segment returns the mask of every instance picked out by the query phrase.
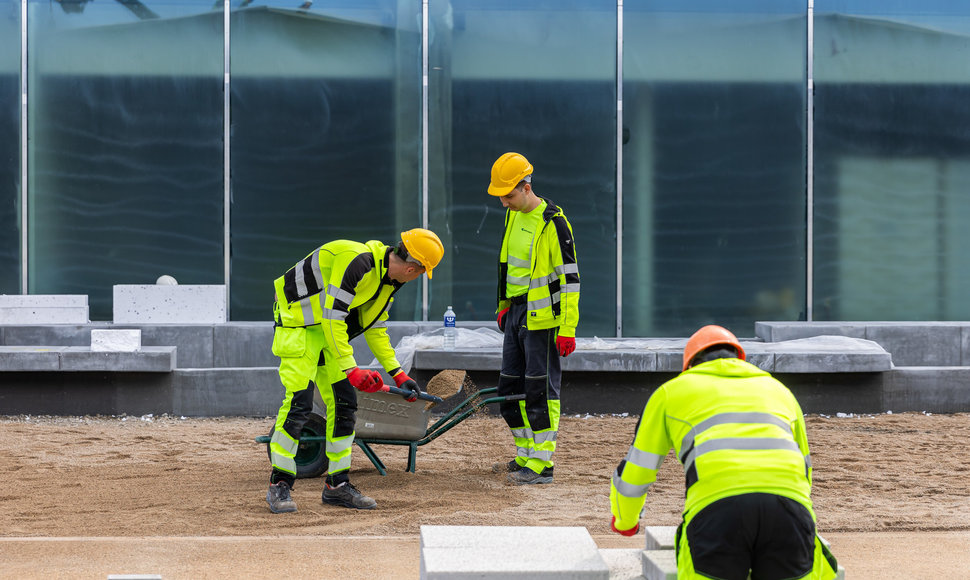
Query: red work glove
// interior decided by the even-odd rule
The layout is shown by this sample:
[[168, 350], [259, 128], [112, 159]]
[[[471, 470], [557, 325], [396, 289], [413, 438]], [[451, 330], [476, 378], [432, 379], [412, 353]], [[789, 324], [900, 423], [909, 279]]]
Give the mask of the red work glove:
[[576, 347], [574, 337], [557, 336], [556, 343], [560, 356], [566, 357], [574, 351]]
[[509, 308], [505, 308], [498, 313], [497, 319], [498, 327], [501, 332], [504, 332], [505, 328], [505, 318], [508, 312]]
[[402, 370], [393, 377], [398, 387], [402, 389], [410, 391], [410, 395], [402, 395], [407, 401], [412, 402], [416, 401], [421, 393], [420, 386]]
[[615, 527], [615, 516], [613, 516], [611, 522], [611, 527], [612, 531], [624, 536], [631, 537], [636, 535], [639, 531], [640, 526], [638, 522], [634, 528], [627, 530], [620, 530]]
[[358, 367], [355, 367], [346, 373], [352, 386], [361, 391], [371, 393], [379, 391], [383, 384], [383, 380], [381, 376], [377, 371], [369, 370], [363, 370]]

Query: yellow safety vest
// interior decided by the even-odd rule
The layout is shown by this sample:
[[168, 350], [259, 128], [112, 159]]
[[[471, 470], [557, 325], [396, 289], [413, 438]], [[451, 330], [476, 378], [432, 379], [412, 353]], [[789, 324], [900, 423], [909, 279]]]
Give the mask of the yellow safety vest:
[[639, 423], [633, 444], [613, 475], [610, 494], [612, 512], [618, 529], [631, 529], [638, 522], [648, 489], [655, 480], [662, 461], [672, 447], [683, 466], [687, 489], [684, 511], [685, 521], [709, 504], [726, 497], [749, 493], [770, 493], [790, 498], [804, 505], [815, 518], [810, 497], [812, 470], [803, 414], [797, 401], [787, 387], [756, 366], [735, 358], [715, 360], [695, 366], [659, 387], [648, 400]]
[[387, 277], [390, 252], [394, 249], [378, 241], [370, 241], [365, 244], [347, 240], [337, 240], [321, 246], [274, 281], [276, 301], [275, 310], [276, 324], [286, 327], [304, 327], [320, 325], [324, 333], [328, 365], [334, 358], [342, 371], [357, 366], [349, 341], [360, 334], [365, 334], [368, 345], [378, 360], [387, 370], [400, 367], [386, 332], [387, 311], [393, 302], [393, 294], [403, 285]]
[[[572, 229], [561, 208], [548, 199], [539, 198], [547, 204], [542, 216], [541, 230], [534, 236], [529, 267], [530, 271], [527, 298], [527, 329], [536, 330], [559, 327], [558, 335], [568, 337], [574, 337], [579, 317], [578, 307], [580, 292], [579, 272]], [[509, 307], [510, 301], [507, 295], [507, 279], [509, 264], [509, 242], [511, 230], [511, 210], [506, 210], [505, 229], [499, 260], [498, 293], [498, 312]]]

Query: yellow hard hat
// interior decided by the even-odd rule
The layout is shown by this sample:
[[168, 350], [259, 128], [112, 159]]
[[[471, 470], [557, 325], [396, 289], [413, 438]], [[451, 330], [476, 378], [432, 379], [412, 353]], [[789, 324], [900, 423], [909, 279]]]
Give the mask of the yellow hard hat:
[[491, 181], [487, 192], [493, 196], [500, 197], [508, 194], [527, 176], [533, 174], [533, 167], [525, 157], [519, 153], [507, 152], [498, 158], [493, 165], [491, 171]]
[[683, 357], [683, 370], [687, 370], [693, 358], [711, 346], [720, 345], [728, 345], [734, 348], [738, 354], [737, 358], [745, 361], [745, 353], [738, 340], [735, 335], [728, 330], [718, 325], [708, 325], [701, 328], [692, 335], [688, 340], [685, 347]]
[[401, 233], [401, 239], [410, 257], [417, 261], [425, 268], [428, 278], [432, 278], [432, 271], [443, 258], [444, 250], [442, 242], [434, 232], [421, 228], [415, 228]]

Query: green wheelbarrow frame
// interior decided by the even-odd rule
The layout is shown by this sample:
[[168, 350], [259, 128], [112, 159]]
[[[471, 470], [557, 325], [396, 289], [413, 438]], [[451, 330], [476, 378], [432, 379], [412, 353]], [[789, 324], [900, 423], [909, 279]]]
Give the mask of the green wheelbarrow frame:
[[[356, 437], [355, 442], [383, 477], [387, 472], [386, 466], [371, 446], [376, 445], [391, 445], [408, 446], [409, 450], [407, 472], [415, 473], [417, 448], [431, 442], [445, 433], [487, 404], [524, 400], [525, 395], [516, 395], [484, 397], [497, 391], [497, 387], [490, 387], [479, 391], [465, 400], [432, 424], [419, 439], [364, 438]], [[325, 440], [325, 436], [313, 435], [301, 437], [296, 459], [298, 465], [309, 462], [299, 456], [305, 448], [313, 449], [316, 453], [325, 452], [325, 445], [317, 445]], [[257, 443], [269, 444], [270, 435], [255, 437]], [[305, 444], [313, 444], [306, 447]]]

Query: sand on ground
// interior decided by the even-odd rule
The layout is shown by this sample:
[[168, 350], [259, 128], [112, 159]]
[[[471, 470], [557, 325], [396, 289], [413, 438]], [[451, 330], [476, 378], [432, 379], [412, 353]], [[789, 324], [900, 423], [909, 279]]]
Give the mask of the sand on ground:
[[[389, 469], [383, 477], [355, 446], [351, 480], [380, 504], [375, 511], [355, 511], [321, 504], [322, 478], [299, 479], [293, 493], [300, 510], [291, 514], [270, 514], [264, 500], [270, 468], [265, 446], [253, 440], [270, 429], [274, 418], [91, 417], [0, 416], [0, 515], [0, 576], [59, 578], [103, 578], [112, 573], [161, 573], [163, 578], [233, 577], [266, 578], [285, 568], [290, 578], [417, 578], [419, 574], [419, 532], [422, 525], [586, 526], [601, 548], [642, 548], [643, 537], [625, 538], [609, 532], [609, 478], [631, 442], [638, 416], [564, 416], [560, 425], [554, 484], [514, 487], [492, 471], [493, 463], [510, 459], [515, 449], [501, 417], [478, 412], [417, 451], [416, 473], [407, 473], [407, 447], [386, 445], [373, 447]], [[814, 470], [813, 495], [819, 528], [852, 578], [970, 578], [970, 414], [907, 413], [840, 417], [814, 415], [806, 417]], [[674, 525], [679, 522], [685, 482], [678, 462], [670, 456], [648, 496], [643, 525]]]

